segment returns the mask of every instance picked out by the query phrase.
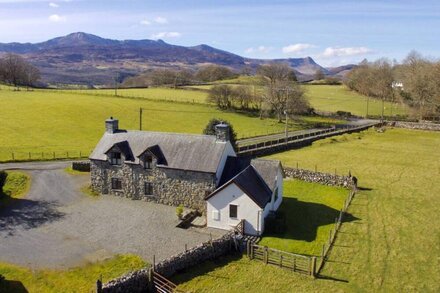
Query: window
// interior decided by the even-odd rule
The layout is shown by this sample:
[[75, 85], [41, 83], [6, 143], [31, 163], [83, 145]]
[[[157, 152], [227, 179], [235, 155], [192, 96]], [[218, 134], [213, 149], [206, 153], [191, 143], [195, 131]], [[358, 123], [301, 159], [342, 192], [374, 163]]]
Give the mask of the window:
[[149, 196], [153, 195], [153, 183], [149, 182], [145, 182], [144, 185], [144, 194], [147, 195], [151, 195]]
[[230, 218], [237, 218], [238, 212], [238, 207], [239, 206], [235, 205], [230, 204], [229, 207], [229, 214]]
[[274, 201], [275, 203], [278, 199], [278, 188], [275, 188], [274, 195]]
[[110, 163], [113, 165], [121, 165], [121, 153], [119, 152], [111, 152], [110, 155]]
[[152, 156], [148, 155], [145, 158], [144, 164], [144, 168], [147, 169], [151, 169], [152, 167], [152, 163], [153, 161]]
[[112, 178], [111, 181], [112, 185], [112, 189], [118, 190], [122, 189], [122, 183], [121, 179], [116, 178]]

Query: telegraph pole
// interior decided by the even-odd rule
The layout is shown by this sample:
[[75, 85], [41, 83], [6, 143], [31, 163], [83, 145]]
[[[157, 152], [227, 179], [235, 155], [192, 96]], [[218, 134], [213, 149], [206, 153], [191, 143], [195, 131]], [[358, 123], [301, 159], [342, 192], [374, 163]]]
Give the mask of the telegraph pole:
[[114, 88], [115, 92], [114, 95], [117, 96], [117, 90], [118, 84], [117, 86], [118, 82], [117, 81], [118, 77], [118, 73], [116, 73], [114, 79]]
[[139, 112], [139, 130], [142, 130], [142, 117], [143, 111], [142, 107], [140, 107]]

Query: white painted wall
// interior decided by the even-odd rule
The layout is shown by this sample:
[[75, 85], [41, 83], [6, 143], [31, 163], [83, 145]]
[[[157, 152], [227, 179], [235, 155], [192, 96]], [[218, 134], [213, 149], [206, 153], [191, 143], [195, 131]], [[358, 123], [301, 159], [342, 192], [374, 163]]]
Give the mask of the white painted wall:
[[225, 143], [226, 145], [221, 158], [219, 164], [217, 168], [216, 175], [216, 184], [218, 184], [223, 172], [226, 161], [228, 156], [235, 157], [236, 157], [236, 154], [230, 142], [229, 141], [227, 142], [216, 142], [219, 143]]
[[[207, 200], [207, 226], [210, 227], [228, 230], [237, 225], [241, 219], [245, 219], [245, 234], [258, 235], [263, 231], [264, 213], [262, 209], [238, 187], [235, 183], [232, 183]], [[232, 204], [238, 205], [238, 211], [237, 218], [235, 219], [229, 217], [229, 205]], [[218, 220], [215, 220], [213, 216], [215, 211], [218, 215]]]

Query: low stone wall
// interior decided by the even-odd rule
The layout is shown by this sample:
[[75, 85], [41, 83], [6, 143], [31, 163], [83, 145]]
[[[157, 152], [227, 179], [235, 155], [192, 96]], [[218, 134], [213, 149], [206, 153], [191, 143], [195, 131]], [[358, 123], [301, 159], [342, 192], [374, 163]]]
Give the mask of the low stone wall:
[[72, 169], [77, 171], [86, 172], [90, 172], [90, 161], [75, 161], [77, 162], [72, 162]]
[[409, 122], [395, 121], [386, 122], [388, 126], [403, 128], [419, 130], [438, 131], [440, 131], [440, 124], [438, 124], [430, 122]]
[[[184, 252], [178, 254], [162, 261], [155, 265], [155, 271], [163, 276], [168, 278], [180, 271], [188, 268], [196, 266], [205, 261], [214, 259], [230, 253], [234, 250], [234, 232], [229, 232], [221, 237], [210, 242], [203, 243]], [[150, 272], [148, 267], [128, 274], [113, 280], [103, 285], [101, 292], [106, 293], [114, 293], [131, 292], [135, 293], [142, 292], [148, 292], [148, 289], [151, 285], [149, 280]]]
[[301, 180], [308, 182], [317, 183], [330, 186], [336, 186], [351, 189], [357, 186], [357, 179], [352, 176], [343, 176], [332, 174], [319, 172], [315, 172], [310, 170], [291, 168], [284, 168], [284, 172], [286, 177], [293, 178]]

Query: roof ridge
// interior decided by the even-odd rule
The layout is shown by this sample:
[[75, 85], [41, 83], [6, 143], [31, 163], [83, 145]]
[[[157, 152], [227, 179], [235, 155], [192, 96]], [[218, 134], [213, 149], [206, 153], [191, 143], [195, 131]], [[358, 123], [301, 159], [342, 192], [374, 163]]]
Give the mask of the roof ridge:
[[190, 133], [186, 133], [170, 132], [156, 131], [138, 130], [127, 130], [126, 134], [127, 133], [152, 133], [166, 135], [172, 135], [189, 136], [204, 137], [215, 138], [215, 135], [198, 134]]

